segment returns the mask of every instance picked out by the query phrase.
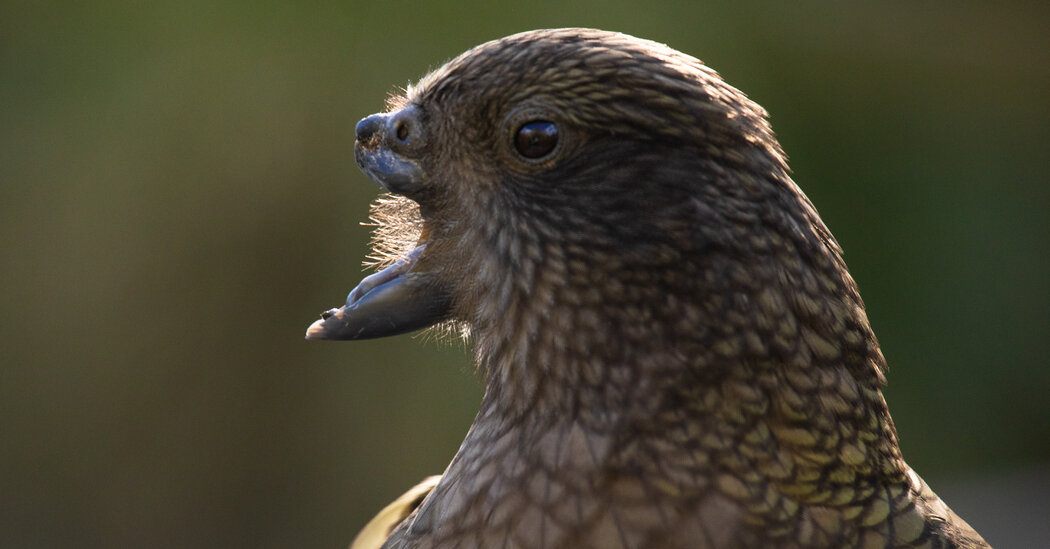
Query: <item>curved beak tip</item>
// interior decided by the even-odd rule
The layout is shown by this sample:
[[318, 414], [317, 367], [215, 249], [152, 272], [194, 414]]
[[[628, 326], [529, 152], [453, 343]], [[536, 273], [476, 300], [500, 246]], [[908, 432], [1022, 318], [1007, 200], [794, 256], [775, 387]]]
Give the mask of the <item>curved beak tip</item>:
[[315, 321], [308, 327], [305, 336], [305, 340], [324, 340], [333, 339], [332, 323], [328, 320], [335, 317], [337, 321], [342, 321], [342, 311], [339, 309], [331, 309], [322, 313], [322, 318]]
[[323, 334], [323, 320], [317, 320], [310, 325], [307, 330], [305, 336], [305, 340], [317, 340], [324, 339]]
[[306, 333], [306, 340], [358, 340], [390, 336], [425, 328], [449, 318], [452, 309], [447, 291], [442, 290], [440, 285], [433, 282], [434, 274], [426, 272], [416, 272], [412, 270], [423, 251], [422, 244], [397, 262], [379, 272], [367, 277], [350, 293], [344, 306], [325, 311], [319, 320], [312, 323]]

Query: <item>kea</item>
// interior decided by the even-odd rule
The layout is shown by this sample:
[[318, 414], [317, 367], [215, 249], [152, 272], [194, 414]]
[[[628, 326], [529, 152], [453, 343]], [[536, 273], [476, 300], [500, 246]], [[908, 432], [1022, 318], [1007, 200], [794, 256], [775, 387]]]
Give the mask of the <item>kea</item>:
[[481, 45], [455, 58], [390, 100], [387, 112], [366, 117], [356, 125], [355, 163], [389, 193], [374, 205], [376, 273], [364, 278], [340, 308], [328, 310], [308, 330], [307, 339], [359, 339], [381, 337], [437, 326], [469, 340], [486, 384], [478, 415], [444, 475], [429, 479], [383, 510], [355, 540], [354, 548], [687, 548], [988, 547], [985, 541], [944, 503], [904, 461], [883, 394], [885, 362], [838, 244], [794, 180], [763, 109], [696, 59], [661, 44], [617, 33], [586, 29], [527, 31]]

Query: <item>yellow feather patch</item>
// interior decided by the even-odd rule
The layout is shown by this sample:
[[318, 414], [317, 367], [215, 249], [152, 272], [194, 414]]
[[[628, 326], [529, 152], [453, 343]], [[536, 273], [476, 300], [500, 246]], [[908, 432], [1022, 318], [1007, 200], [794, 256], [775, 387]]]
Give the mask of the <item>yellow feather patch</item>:
[[379, 549], [394, 529], [417, 508], [438, 483], [441, 477], [436, 475], [427, 478], [412, 488], [385, 507], [360, 531], [351, 544], [349, 549]]

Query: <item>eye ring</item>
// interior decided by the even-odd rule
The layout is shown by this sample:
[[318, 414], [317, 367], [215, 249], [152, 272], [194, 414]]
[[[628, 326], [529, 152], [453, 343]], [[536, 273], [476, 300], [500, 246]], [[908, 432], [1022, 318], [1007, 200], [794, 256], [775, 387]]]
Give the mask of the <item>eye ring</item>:
[[523, 157], [530, 160], [538, 160], [548, 156], [554, 151], [558, 144], [559, 138], [559, 129], [556, 123], [545, 120], [532, 120], [521, 125], [515, 133], [514, 140], [515, 150]]

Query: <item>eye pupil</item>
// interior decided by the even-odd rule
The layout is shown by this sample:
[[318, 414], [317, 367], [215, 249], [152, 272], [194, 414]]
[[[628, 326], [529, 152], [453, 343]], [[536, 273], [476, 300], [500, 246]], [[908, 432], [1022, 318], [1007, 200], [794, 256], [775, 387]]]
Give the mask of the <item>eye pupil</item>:
[[545, 121], [534, 121], [525, 124], [519, 128], [515, 140], [516, 150], [523, 156], [530, 159], [536, 159], [541, 158], [551, 153], [557, 144], [558, 140], [558, 128], [554, 123]]

